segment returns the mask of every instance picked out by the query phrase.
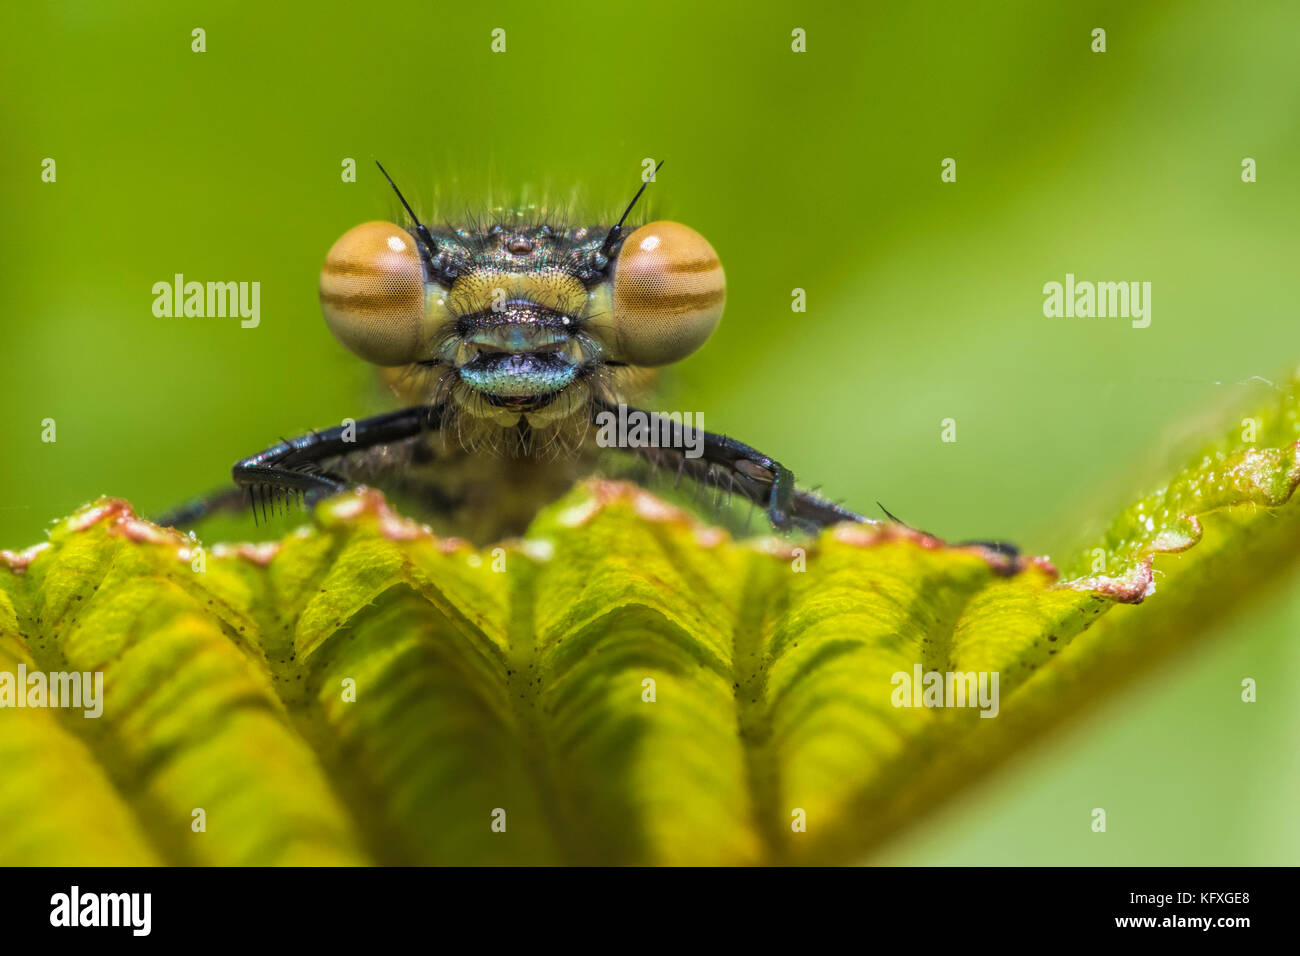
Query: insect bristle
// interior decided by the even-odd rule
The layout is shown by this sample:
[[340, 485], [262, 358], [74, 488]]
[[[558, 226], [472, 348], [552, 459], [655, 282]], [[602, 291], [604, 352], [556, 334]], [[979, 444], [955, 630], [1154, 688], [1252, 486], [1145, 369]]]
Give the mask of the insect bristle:
[[[549, 225], [558, 235], [579, 228], [593, 229], [591, 239], [603, 238], [594, 229], [610, 230], [623, 214], [628, 216], [617, 236], [628, 234], [640, 225], [662, 217], [663, 194], [650, 188], [629, 209], [626, 177], [602, 176], [603, 190], [599, 197], [592, 195], [589, 185], [577, 183], [566, 192], [549, 182], [501, 189], [489, 185], [475, 188], [459, 182], [457, 177], [441, 168], [430, 189], [422, 189], [409, 183], [409, 172], [390, 167], [387, 171], [400, 181], [419, 223], [437, 231], [457, 235], [463, 243], [491, 242], [486, 233], [494, 225], [511, 225], [526, 231]], [[402, 224], [409, 220], [405, 206], [394, 195], [390, 220]], [[471, 202], [460, 197], [475, 196]]]
[[252, 515], [255, 525], [267, 524], [272, 516], [287, 516], [293, 509], [305, 510], [306, 500], [304, 493], [301, 489], [287, 489], [267, 483], [252, 483], [246, 486], [246, 506]]

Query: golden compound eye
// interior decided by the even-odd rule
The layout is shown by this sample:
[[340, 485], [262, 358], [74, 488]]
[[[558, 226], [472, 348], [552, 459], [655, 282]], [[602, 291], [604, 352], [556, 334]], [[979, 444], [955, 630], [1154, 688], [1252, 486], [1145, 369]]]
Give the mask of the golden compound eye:
[[424, 274], [415, 238], [395, 224], [376, 221], [354, 227], [335, 242], [326, 257], [320, 276], [320, 297], [325, 321], [336, 338], [353, 353], [372, 363], [385, 366], [403, 365], [419, 360], [427, 346]]
[[706, 341], [718, 324], [725, 302], [725, 275], [717, 254], [707, 240], [689, 227], [670, 221], [656, 221], [636, 229], [624, 242], [614, 270], [612, 305], [612, 341], [606, 343], [612, 359], [635, 365], [656, 366], [668, 364], [686, 357]]

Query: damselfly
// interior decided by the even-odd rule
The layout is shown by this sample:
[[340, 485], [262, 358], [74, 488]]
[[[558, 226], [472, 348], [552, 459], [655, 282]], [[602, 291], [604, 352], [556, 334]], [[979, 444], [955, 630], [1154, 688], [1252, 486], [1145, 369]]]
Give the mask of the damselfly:
[[163, 524], [190, 525], [211, 511], [249, 503], [258, 514], [295, 500], [309, 505], [361, 482], [378, 487], [450, 531], [479, 542], [521, 532], [541, 505], [558, 497], [599, 464], [601, 422], [635, 420], [658, 441], [615, 441], [609, 451], [636, 456], [677, 480], [716, 490], [760, 507], [774, 529], [814, 530], [841, 521], [863, 522], [865, 517], [796, 485], [791, 471], [779, 461], [739, 441], [627, 405], [647, 392], [657, 369], [681, 360], [705, 344], [722, 316], [726, 292], [723, 266], [711, 244], [701, 234], [678, 222], [652, 221], [633, 228], [627, 222], [654, 174], [647, 176], [614, 226], [567, 224], [516, 211], [475, 225], [434, 227], [421, 220], [380, 165], [412, 225], [373, 221], [349, 229], [328, 251], [320, 277], [320, 300], [327, 325], [346, 348], [373, 365], [405, 405], [395, 411], [281, 441], [234, 464], [233, 487], [194, 501], [159, 519]]

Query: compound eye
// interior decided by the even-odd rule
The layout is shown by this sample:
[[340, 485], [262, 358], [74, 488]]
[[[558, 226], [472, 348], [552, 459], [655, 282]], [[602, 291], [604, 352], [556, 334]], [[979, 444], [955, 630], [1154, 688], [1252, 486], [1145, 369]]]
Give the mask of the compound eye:
[[365, 360], [381, 366], [403, 365], [419, 360], [428, 343], [425, 325], [425, 292], [424, 273], [415, 238], [395, 224], [376, 221], [354, 227], [335, 242], [326, 257], [320, 276], [320, 296], [324, 318], [332, 333], [346, 348]]
[[614, 269], [612, 308], [612, 340], [607, 345], [611, 358], [634, 365], [659, 366], [675, 362], [694, 352], [707, 340], [719, 322], [725, 302], [725, 276], [716, 252], [704, 237], [683, 224], [659, 220], [638, 228], [624, 241]]

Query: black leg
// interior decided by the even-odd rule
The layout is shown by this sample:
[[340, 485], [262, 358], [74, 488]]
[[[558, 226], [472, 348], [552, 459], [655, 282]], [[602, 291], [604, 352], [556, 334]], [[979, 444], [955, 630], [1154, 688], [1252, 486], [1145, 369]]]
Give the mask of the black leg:
[[273, 506], [292, 497], [301, 497], [309, 504], [345, 490], [349, 483], [339, 477], [313, 470], [325, 461], [415, 436], [427, 430], [437, 430], [441, 422], [441, 407], [414, 406], [362, 420], [350, 426], [336, 426], [281, 442], [236, 463], [231, 470], [236, 487], [223, 490], [185, 504], [160, 517], [156, 523], [171, 525], [193, 524], [212, 512], [252, 503], [256, 515], [259, 504], [264, 516], [269, 502]]
[[281, 442], [236, 463], [232, 469], [232, 477], [237, 485], [249, 489], [265, 503], [265, 494], [301, 493], [309, 504], [346, 489], [347, 482], [335, 476], [308, 470], [331, 458], [352, 454], [377, 446], [413, 437], [427, 430], [437, 430], [441, 421], [441, 407], [413, 406], [382, 415], [360, 420], [349, 426], [336, 426]]
[[[656, 414], [624, 406], [627, 415], [637, 414], [646, 416], [654, 435], [661, 436], [660, 447], [620, 448], [702, 482], [725, 483], [727, 487], [764, 508], [772, 525], [779, 529], [801, 527], [813, 530], [843, 521], [865, 522], [866, 518], [814, 494], [796, 489], [792, 472], [776, 460], [741, 442], [701, 430], [691, 443], [699, 442], [701, 454], [698, 458], [688, 458], [685, 426]], [[618, 406], [597, 402], [593, 410], [593, 423], [600, 412], [619, 416]]]
[[[841, 522], [867, 522], [867, 518], [813, 493], [795, 489], [793, 473], [777, 461], [738, 441], [701, 431], [701, 456], [696, 459], [686, 458], [683, 425], [668, 421], [667, 428], [671, 447], [621, 449], [702, 482], [725, 480], [746, 499], [764, 507], [773, 526], [779, 529], [798, 527], [813, 531]], [[977, 540], [958, 542], [957, 546], [976, 545], [989, 549], [1008, 559], [1014, 559], [1020, 554], [1015, 545], [1006, 542]], [[665, 435], [663, 416], [623, 406], [629, 416], [634, 412], [647, 416], [659, 436]], [[617, 406], [599, 402], [593, 412], [619, 414]], [[891, 521], [910, 528], [881, 505], [881, 509]], [[718, 467], [724, 471], [720, 477], [715, 471]]]
[[[974, 539], [976, 540], [965, 540], [954, 543], [954, 547], [975, 546], [982, 547], [1013, 561], [1019, 556], [1019, 548], [1015, 545], [1008, 542], [1001, 541]], [[892, 521], [905, 527], [911, 527], [887, 510], [881, 503], [877, 501], [877, 507]], [[920, 532], [931, 537], [936, 537], [929, 532]]]

